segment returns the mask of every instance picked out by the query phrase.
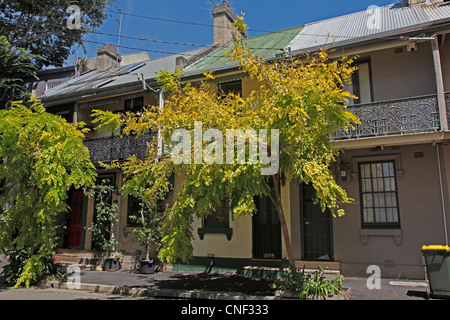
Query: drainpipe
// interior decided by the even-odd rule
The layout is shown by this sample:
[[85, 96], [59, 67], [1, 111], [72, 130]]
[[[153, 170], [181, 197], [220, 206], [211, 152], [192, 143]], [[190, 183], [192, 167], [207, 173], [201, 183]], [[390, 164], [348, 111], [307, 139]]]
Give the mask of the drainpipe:
[[73, 123], [76, 124], [78, 123], [78, 116], [79, 104], [77, 103], [74, 104], [73, 119]]
[[[158, 148], [157, 157], [158, 159], [163, 156], [163, 143], [162, 139], [161, 132], [160, 128], [158, 128]], [[159, 89], [159, 108], [160, 112], [163, 111], [164, 107], [164, 95], [163, 88]]]
[[[145, 78], [143, 73], [137, 74], [138, 78], [138, 80], [142, 80], [143, 90], [144, 90], [148, 89], [156, 93], [158, 93], [159, 97], [158, 96], [159, 102], [158, 100], [159, 106], [159, 111], [162, 111], [164, 108], [164, 95], [163, 88], [156, 90], [151, 87], [146, 83]], [[157, 162], [159, 158], [163, 156], [163, 143], [160, 128], [158, 128], [158, 142], [157, 161], [156, 159]]]
[[431, 42], [432, 46], [435, 75], [437, 91], [437, 98], [439, 110], [441, 129], [441, 131], [448, 131], [448, 123], [446, 106], [444, 85], [442, 71], [440, 54], [437, 36], [435, 35]]
[[[439, 110], [440, 119], [441, 131], [444, 132], [448, 131], [448, 126], [447, 111], [446, 106], [444, 85], [442, 71], [441, 61], [439, 48], [438, 39], [436, 35], [434, 35], [431, 40], [433, 55], [437, 93], [437, 98]], [[448, 234], [446, 216], [445, 198], [444, 194], [442, 174], [440, 158], [439, 144], [436, 144], [438, 166], [440, 185], [441, 198], [442, 206], [442, 213], [444, 226], [444, 230], [446, 245], [449, 245], [448, 238]]]
[[445, 201], [443, 185], [442, 176], [441, 166], [440, 159], [439, 145], [438, 143], [436, 144], [437, 160], [440, 186], [441, 198], [442, 206], [443, 218], [444, 230], [446, 245], [448, 246], [449, 243], [448, 238], [447, 224], [446, 217], [446, 212]]

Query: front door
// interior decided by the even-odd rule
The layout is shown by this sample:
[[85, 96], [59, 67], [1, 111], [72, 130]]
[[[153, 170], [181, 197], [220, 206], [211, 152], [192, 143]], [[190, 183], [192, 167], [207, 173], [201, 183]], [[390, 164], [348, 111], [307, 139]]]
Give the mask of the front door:
[[70, 208], [68, 232], [68, 239], [67, 246], [70, 248], [80, 248], [81, 244], [82, 219], [82, 209], [83, 195], [83, 191], [74, 191], [71, 193], [70, 204]]
[[257, 208], [257, 212], [253, 214], [253, 258], [258, 259], [281, 259], [281, 227], [277, 212], [269, 197], [260, 197], [255, 200]]
[[301, 214], [302, 246], [302, 254], [304, 260], [333, 260], [333, 247], [332, 224], [332, 217], [329, 211], [322, 212], [319, 204], [314, 204], [315, 190], [311, 185], [303, 184], [301, 188]]

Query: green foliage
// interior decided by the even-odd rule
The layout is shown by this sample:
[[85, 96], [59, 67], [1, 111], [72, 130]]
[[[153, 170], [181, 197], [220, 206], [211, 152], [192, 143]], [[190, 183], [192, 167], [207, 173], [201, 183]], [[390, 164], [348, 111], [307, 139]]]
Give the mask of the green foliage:
[[[98, 0], [94, 1], [86, 0], [7, 0], [3, 0], [0, 4], [0, 34], [5, 35], [10, 44], [15, 47], [20, 47], [33, 54], [41, 56], [34, 61], [39, 68], [43, 66], [61, 66], [71, 53], [71, 48], [77, 44], [83, 44], [82, 37], [86, 34], [102, 25], [107, 16], [105, 11], [116, 0]], [[70, 29], [66, 27], [66, 22], [70, 16], [66, 11], [70, 5], [77, 5], [82, 12], [81, 25], [81, 29]]]
[[12, 47], [8, 42], [5, 36], [1, 35], [0, 38], [0, 107], [9, 107], [12, 101], [21, 99], [30, 95], [23, 85], [23, 81], [21, 77], [26, 76], [38, 78], [36, 76], [37, 67], [30, 61], [38, 56], [29, 53], [20, 48]]
[[343, 289], [342, 284], [342, 275], [335, 275], [333, 280], [326, 280], [323, 274], [323, 270], [320, 266], [314, 273], [313, 276], [307, 274], [307, 278], [300, 292], [300, 299], [324, 300], [333, 295], [341, 293]]
[[108, 179], [103, 179], [100, 184], [91, 186], [85, 193], [88, 197], [95, 197], [95, 221], [89, 226], [88, 230], [92, 235], [93, 241], [97, 241], [100, 245], [102, 250], [104, 250], [109, 256], [114, 257], [118, 242], [117, 238], [115, 237], [114, 226], [119, 222], [118, 213], [119, 208], [118, 204], [112, 202], [112, 194], [116, 191], [114, 185], [113, 187]]
[[27, 262], [17, 283], [27, 285], [44, 271], [45, 267], [42, 261], [53, 252], [58, 240], [56, 234], [58, 216], [69, 209], [66, 203], [68, 191], [72, 188], [78, 189], [93, 183], [96, 175], [95, 168], [90, 159], [88, 149], [83, 145], [84, 135], [80, 130], [60, 117], [46, 112], [39, 100], [32, 100], [32, 106], [28, 108], [18, 102], [9, 110], [0, 110], [0, 179], [1, 183], [0, 206], [3, 210], [0, 214], [0, 247], [2, 251], [15, 249], [19, 250], [24, 249], [31, 255]]
[[96, 129], [96, 130], [100, 132], [104, 131], [108, 132], [113, 132], [117, 131], [120, 127], [121, 126], [120, 121], [120, 114], [109, 111], [97, 110], [93, 110], [92, 116], [94, 117], [93, 123], [98, 125]]
[[280, 278], [275, 281], [272, 285], [273, 288], [282, 291], [301, 291], [304, 286], [307, 277], [304, 272], [304, 269], [300, 272], [291, 267], [286, 268], [281, 268], [280, 272], [281, 274]]
[[[7, 252], [8, 260], [8, 264], [3, 269], [2, 273], [5, 278], [5, 282], [10, 285], [15, 285], [23, 282], [28, 287], [38, 281], [51, 277], [60, 277], [64, 275], [61, 267], [59, 264], [55, 263], [51, 256], [46, 256], [39, 260], [33, 259], [33, 255], [31, 255], [24, 249], [15, 251], [13, 250]], [[32, 270], [33, 267], [40, 271], [38, 272]], [[32, 263], [29, 263], [30, 258], [34, 260]]]
[[342, 283], [343, 275], [334, 275], [334, 278], [330, 280], [326, 279], [323, 273], [323, 268], [319, 267], [313, 274], [305, 274], [305, 269], [301, 270], [301, 272], [290, 267], [287, 271], [282, 271], [280, 279], [273, 283], [272, 287], [278, 290], [286, 292], [287, 291], [299, 293], [299, 298], [303, 300], [324, 300], [334, 295], [342, 293], [343, 289]]

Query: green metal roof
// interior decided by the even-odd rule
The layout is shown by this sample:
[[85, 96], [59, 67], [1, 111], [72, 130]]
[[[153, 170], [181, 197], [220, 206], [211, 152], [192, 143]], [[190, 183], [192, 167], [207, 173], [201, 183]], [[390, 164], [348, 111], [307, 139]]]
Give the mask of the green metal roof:
[[[300, 26], [291, 28], [251, 37], [245, 38], [251, 51], [257, 53], [259, 57], [266, 57], [275, 55], [283, 52], [285, 48], [298, 34], [303, 28], [303, 26]], [[185, 71], [190, 72], [204, 70], [208, 71], [214, 68], [231, 64], [225, 53], [230, 50], [232, 43], [226, 47], [215, 51], [197, 63], [187, 68]]]

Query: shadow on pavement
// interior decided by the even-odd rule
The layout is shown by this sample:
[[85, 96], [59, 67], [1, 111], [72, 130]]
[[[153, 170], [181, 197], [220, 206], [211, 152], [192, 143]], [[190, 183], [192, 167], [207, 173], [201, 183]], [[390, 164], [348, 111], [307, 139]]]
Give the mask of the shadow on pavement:
[[275, 294], [275, 290], [271, 286], [274, 280], [268, 279], [258, 279], [245, 277], [234, 274], [200, 274], [186, 275], [176, 274], [167, 279], [154, 279], [152, 287], [155, 289], [166, 289], [189, 290], [211, 290], [223, 292], [237, 292], [250, 295], [267, 296], [272, 296]]

